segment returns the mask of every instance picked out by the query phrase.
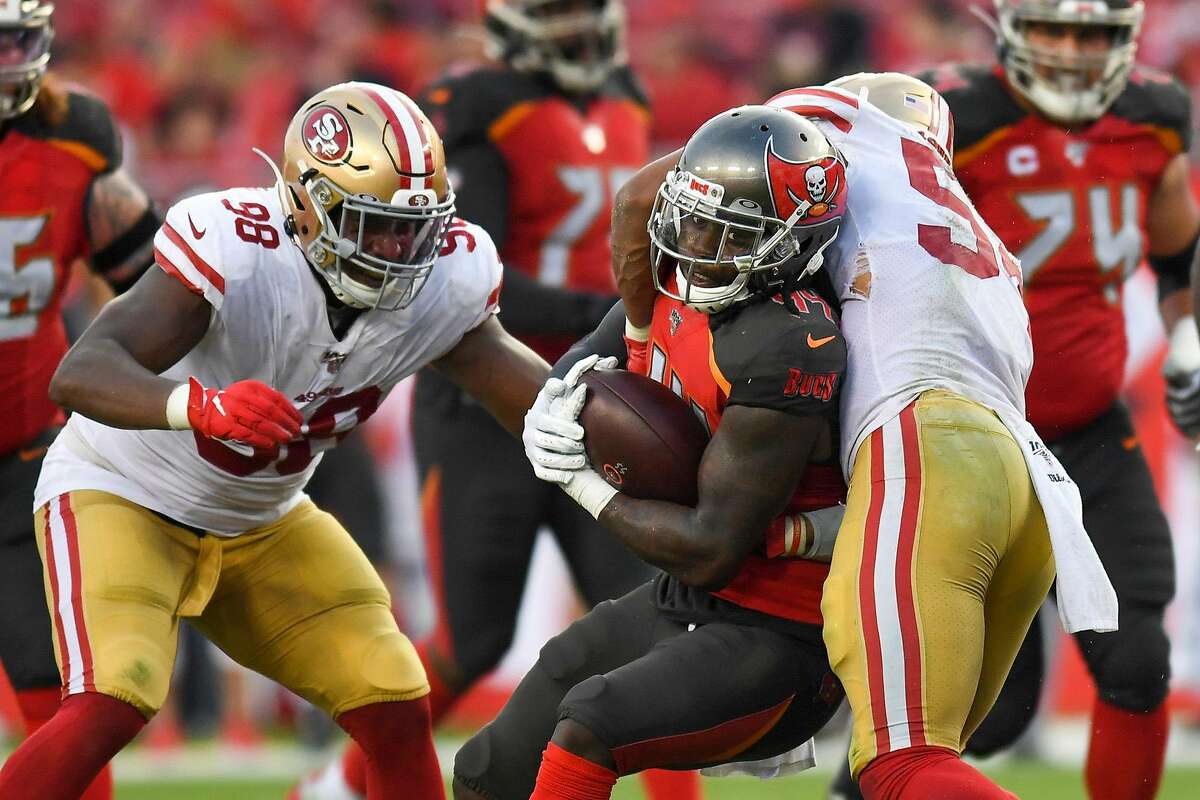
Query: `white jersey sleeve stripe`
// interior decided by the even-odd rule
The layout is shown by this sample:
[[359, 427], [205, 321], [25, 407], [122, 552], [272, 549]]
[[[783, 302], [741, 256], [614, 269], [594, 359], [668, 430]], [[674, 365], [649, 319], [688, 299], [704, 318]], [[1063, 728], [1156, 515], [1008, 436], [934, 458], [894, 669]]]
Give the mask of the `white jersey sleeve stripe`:
[[789, 110], [804, 116], [816, 117], [828, 121], [844, 132], [849, 132], [857, 116], [859, 105], [858, 100], [850, 94], [834, 89], [797, 89], [784, 92], [766, 101], [768, 106]]
[[223, 275], [214, 268], [198, 254], [168, 222], [164, 222], [154, 240], [156, 262], [167, 272], [183, 282], [191, 291], [201, 294], [216, 308], [220, 307], [225, 292], [225, 280]]

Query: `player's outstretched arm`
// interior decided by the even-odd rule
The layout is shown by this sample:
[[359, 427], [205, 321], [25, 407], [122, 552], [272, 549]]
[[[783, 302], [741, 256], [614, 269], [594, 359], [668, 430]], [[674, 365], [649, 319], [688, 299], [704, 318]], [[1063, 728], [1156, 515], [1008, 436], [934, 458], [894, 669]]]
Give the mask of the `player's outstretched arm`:
[[1167, 384], [1167, 407], [1176, 425], [1185, 435], [1195, 440], [1200, 439], [1200, 340], [1194, 318], [1193, 292], [1196, 287], [1192, 274], [1192, 266], [1200, 251], [1200, 212], [1191, 191], [1189, 163], [1185, 154], [1179, 154], [1169, 163], [1149, 203], [1146, 221], [1149, 261], [1158, 278], [1160, 310], [1170, 345], [1163, 369]]
[[146, 272], [128, 292], [109, 302], [61, 362], [50, 385], [50, 398], [61, 406], [114, 427], [148, 429], [169, 427], [166, 415], [167, 399], [179, 382], [158, 376], [192, 349], [206, 334], [212, 307], [201, 297], [189, 291], [182, 283], [157, 268]]
[[599, 515], [600, 522], [636, 554], [687, 584], [708, 590], [719, 590], [733, 578], [746, 555], [763, 544], [764, 532], [774, 518], [781, 514], [794, 491], [827, 424], [822, 416], [799, 416], [773, 409], [739, 405], [727, 407], [718, 427], [703, 456], [699, 474], [699, 500], [695, 509], [671, 503], [636, 499], [617, 493]]
[[611, 224], [612, 264], [614, 275], [630, 322], [636, 327], [650, 326], [655, 297], [655, 290], [650, 271], [649, 244], [647, 228], [657, 191], [667, 174], [676, 166], [682, 153], [680, 149], [646, 165], [619, 189], [614, 200]]
[[504, 329], [494, 315], [464, 336], [457, 346], [431, 365], [479, 401], [513, 436], [520, 437], [525, 413], [532, 404], [549, 373], [550, 365]]

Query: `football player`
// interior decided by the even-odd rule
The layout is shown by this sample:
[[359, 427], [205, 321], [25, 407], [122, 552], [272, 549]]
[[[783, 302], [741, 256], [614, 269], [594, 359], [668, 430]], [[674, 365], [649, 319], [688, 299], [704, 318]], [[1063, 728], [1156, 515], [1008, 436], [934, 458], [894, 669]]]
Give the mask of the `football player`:
[[[822, 597], [825, 645], [854, 712], [850, 765], [868, 798], [1011, 798], [959, 757], [966, 740], [990, 707], [1057, 569], [1059, 611], [1068, 630], [1116, 628], [1116, 598], [1079, 519], [1077, 488], [1024, 418], [1024, 388], [1033, 358], [1017, 263], [975, 211], [952, 173], [952, 119], [944, 101], [926, 85], [905, 75], [858, 75], [832, 86], [787, 91], [768, 104], [810, 118], [847, 159], [850, 192], [843, 230], [824, 256], [842, 310], [842, 329], [850, 350], [841, 408], [841, 458], [849, 483], [847, 505]], [[670, 156], [641, 170], [618, 196], [613, 232], [631, 333], [650, 322], [651, 268], [635, 237], [651, 218], [654, 188]], [[816, 173], [802, 176], [811, 201], [823, 203], [831, 184]]]
[[[1200, 358], [1189, 290], [1189, 271], [1200, 232], [1200, 217], [1190, 187], [1187, 153], [1193, 131], [1188, 91], [1169, 76], [1133, 64], [1143, 3], [1120, 0], [1098, 3], [999, 0], [996, 5], [999, 63], [981, 66], [949, 65], [922, 76], [943, 94], [955, 118], [955, 171], [983, 218], [1021, 262], [1035, 356], [1026, 394], [1028, 419], [1080, 486], [1085, 526], [1121, 601], [1119, 631], [1101, 636], [1085, 630], [1074, 638], [1098, 688], [1085, 776], [1091, 798], [1153, 798], [1158, 791], [1167, 745], [1170, 649], [1162, 618], [1175, 590], [1172, 538], [1127, 410], [1118, 399], [1128, 355], [1121, 293], [1124, 281], [1144, 259], [1157, 275], [1159, 306], [1170, 344], [1166, 365], [1168, 410], [1188, 437], [1200, 435]], [[967, 749], [980, 756], [1010, 745], [1027, 726], [1037, 708], [1044, 670], [1040, 632], [1032, 630], [995, 709], [976, 733]], [[856, 796], [843, 775], [842, 793]]]
[[[0, 6], [0, 365], [0, 482], [3, 486], [0, 532], [0, 660], [14, 688], [28, 734], [46, 722], [58, 707], [60, 692], [32, 517], [28, 513], [44, 453], [63, 419], [47, 393], [52, 373], [68, 347], [61, 313], [63, 299], [73, 264], [82, 259], [118, 293], [131, 285], [152, 261], [152, 241], [160, 220], [144, 193], [123, 168], [120, 136], [107, 108], [96, 97], [62, 86], [47, 71], [52, 34], [53, 3], [25, 0]], [[111, 773], [106, 769], [85, 797], [89, 800], [112, 797]]]
[[[615, 301], [608, 235], [612, 193], [648, 158], [649, 120], [645, 96], [626, 62], [624, 5], [621, 0], [488, 0], [483, 4], [489, 51], [496, 63], [449, 74], [428, 89], [419, 102], [443, 138], [460, 213], [489, 232], [505, 264], [500, 317], [506, 328], [551, 362], [596, 325]], [[511, 644], [538, 529], [546, 526], [553, 534], [587, 607], [624, 594], [649, 578], [653, 570], [596, 528], [596, 523], [560, 493], [534, 477], [518, 443], [463, 391], [432, 370], [420, 374], [414, 396], [413, 427], [425, 509], [424, 530], [437, 613], [436, 630], [417, 646], [431, 683], [430, 701], [435, 724], [469, 688], [495, 668]], [[340, 759], [301, 782], [297, 797], [330, 800], [363, 793], [363, 755], [352, 743]], [[645, 775], [647, 789], [660, 800], [687, 800], [699, 793], [695, 779], [683, 774]]]
[[[661, 188], [649, 231], [653, 258], [678, 266], [662, 273], [651, 324], [649, 376], [672, 388], [712, 432], [700, 468], [696, 508], [620, 495], [588, 463], [577, 418], [584, 399], [583, 371], [617, 364], [616, 357], [597, 362], [600, 354], [625, 355], [623, 306], [558, 364], [526, 420], [526, 451], [539, 478], [561, 485], [568, 495], [626, 546], [663, 571], [624, 597], [601, 605], [545, 645], [538, 660], [497, 718], [462, 747], [455, 760], [455, 797], [606, 800], [618, 777], [656, 766], [678, 769], [771, 759], [772, 768], [795, 768], [809, 764], [807, 749], [797, 750], [831, 717], [843, 697], [821, 642], [820, 592], [828, 564], [777, 556], [798, 539], [827, 538], [837, 528], [845, 489], [837, 461], [838, 396], [847, 352], [831, 304], [806, 285], [835, 237], [847, 204], [845, 162], [810, 121], [778, 109], [745, 106], [710, 120], [692, 136]], [[820, 172], [828, 190], [818, 198], [805, 189], [805, 176]], [[811, 537], [813, 520], [823, 523], [825, 536]]]
[[179, 620], [184, 617], [239, 663], [280, 682], [334, 717], [366, 753], [369, 798], [436, 798], [444, 791], [430, 732], [429, 687], [414, 648], [396, 627], [387, 592], [366, 558], [335, 519], [312, 504], [302, 491], [322, 452], [371, 415], [385, 394], [404, 377], [430, 363], [466, 389], [515, 433], [548, 372], [548, 364], [506, 333], [495, 318], [502, 268], [487, 232], [456, 217], [438, 134], [413, 102], [395, 90], [369, 83], [347, 83], [323, 90], [304, 103], [289, 125], [275, 187], [233, 189], [192, 197], [173, 206], [154, 240], [157, 266], [105, 309], [63, 360], [50, 385], [51, 397], [75, 413], [47, 453], [35, 495], [35, 516], [65, 698], [56, 716], [16, 751], [0, 771], [0, 797], [74, 798], [161, 706], [168, 690]]

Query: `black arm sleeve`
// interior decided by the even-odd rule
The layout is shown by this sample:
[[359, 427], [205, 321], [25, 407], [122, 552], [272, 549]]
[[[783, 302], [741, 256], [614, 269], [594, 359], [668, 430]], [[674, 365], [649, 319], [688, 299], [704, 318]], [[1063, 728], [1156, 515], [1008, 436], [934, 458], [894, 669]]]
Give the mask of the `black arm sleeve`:
[[540, 283], [514, 267], [505, 266], [500, 301], [500, 317], [506, 329], [515, 335], [530, 334], [569, 335], [578, 336], [594, 330], [617, 299], [617, 295], [604, 295], [547, 286]]
[[455, 202], [457, 216], [479, 225], [489, 233], [498, 250], [504, 247], [508, 226], [508, 170], [502, 155], [489, 141], [458, 148], [450, 155], [449, 166], [456, 197]]
[[619, 367], [624, 368], [627, 356], [627, 352], [624, 340], [625, 322], [625, 310], [622, 302], [617, 300], [593, 331], [573, 345], [554, 365], [551, 371], [551, 377], [562, 378], [576, 362], [590, 355], [596, 354], [602, 357], [613, 356], [617, 357]]
[[1148, 255], [1147, 260], [1157, 277], [1158, 293], [1158, 298], [1160, 302], [1169, 295], [1179, 290], [1187, 288], [1191, 285], [1191, 268], [1200, 240], [1199, 234], [1183, 249], [1174, 255], [1162, 256]]

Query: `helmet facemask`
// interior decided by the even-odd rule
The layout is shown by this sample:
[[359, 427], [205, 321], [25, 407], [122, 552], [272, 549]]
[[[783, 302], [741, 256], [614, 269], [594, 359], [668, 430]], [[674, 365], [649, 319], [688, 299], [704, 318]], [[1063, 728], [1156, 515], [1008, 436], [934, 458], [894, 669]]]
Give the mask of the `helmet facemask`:
[[9, 119], [23, 114], [33, 106], [48, 66], [53, 32], [51, 20], [54, 5], [48, 4], [26, 2], [9, 3], [9, 9], [0, 9], [0, 119]]
[[399, 190], [389, 203], [367, 195], [350, 195], [320, 174], [303, 184], [318, 220], [318, 229], [305, 254], [326, 281], [339, 301], [356, 308], [390, 310], [401, 310], [413, 301], [434, 267], [454, 212], [453, 194], [440, 203], [432, 190]]
[[625, 12], [620, 0], [492, 0], [488, 3], [486, 25], [490, 34], [489, 47], [492, 56], [505, 60], [519, 71], [548, 73], [565, 92], [580, 93], [595, 90], [605, 81], [614, 69], [624, 63], [627, 57], [624, 40]]
[[[1103, 115], [1124, 89], [1133, 66], [1143, 9], [1140, 2], [1128, 7], [1089, 13], [1079, 12], [1068, 13], [1052, 1], [1015, 7], [1008, 2], [999, 2], [998, 20], [989, 22], [997, 34], [1002, 62], [1011, 85], [1042, 113], [1053, 121], [1066, 124], [1090, 122]], [[1107, 36], [1110, 44], [1103, 52], [1089, 53], [1085, 52], [1065, 53], [1052, 46], [1040, 46], [1029, 39], [1030, 25], [1078, 26]]]
[[[657, 290], [703, 313], [714, 314], [755, 294], [797, 285], [822, 266], [824, 250], [836, 237], [841, 218], [806, 226], [796, 226], [804, 213], [799, 209], [786, 221], [770, 215], [750, 203], [722, 205], [722, 197], [708, 197], [690, 188], [694, 181], [689, 173], [676, 169], [660, 187], [648, 226], [652, 273]], [[674, 283], [670, 279], [668, 260], [674, 262]]]

